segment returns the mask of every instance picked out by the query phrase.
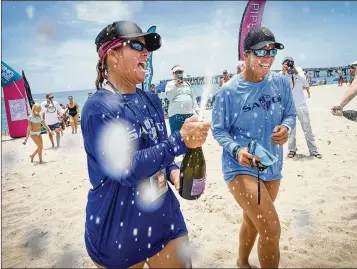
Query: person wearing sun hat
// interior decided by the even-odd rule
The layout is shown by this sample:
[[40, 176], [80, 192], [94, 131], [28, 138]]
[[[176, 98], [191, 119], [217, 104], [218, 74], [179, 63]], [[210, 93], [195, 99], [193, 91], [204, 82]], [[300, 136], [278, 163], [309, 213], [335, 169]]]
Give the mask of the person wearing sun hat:
[[183, 76], [184, 72], [184, 68], [179, 65], [175, 65], [171, 69], [174, 79], [168, 82], [165, 87], [165, 93], [169, 103], [168, 108], [168, 112], [170, 128], [170, 131], [173, 132], [180, 130], [185, 120], [198, 113], [198, 107], [196, 99], [194, 96], [193, 90], [191, 86], [188, 82], [184, 80]]

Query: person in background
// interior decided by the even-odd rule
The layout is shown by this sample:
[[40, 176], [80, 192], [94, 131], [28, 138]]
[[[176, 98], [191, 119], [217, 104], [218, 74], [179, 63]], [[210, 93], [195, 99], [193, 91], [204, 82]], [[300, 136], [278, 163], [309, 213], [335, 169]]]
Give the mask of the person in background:
[[66, 124], [66, 116], [67, 118], [66, 107], [62, 104], [60, 102], [60, 106], [64, 112], [62, 115], [58, 113], [59, 120], [61, 124], [61, 134], [63, 137], [63, 130], [65, 130]]
[[170, 128], [170, 131], [173, 132], [180, 130], [185, 120], [198, 113], [198, 106], [191, 86], [188, 82], [183, 80], [183, 76], [184, 70], [181, 66], [176, 65], [171, 69], [174, 79], [168, 82], [165, 87], [165, 93], [169, 103], [168, 106], [168, 112]]
[[352, 85], [349, 85], [339, 105], [334, 106], [331, 108], [333, 116], [342, 116], [343, 109], [357, 94], [357, 80], [356, 76], [355, 76], [351, 84]]
[[239, 61], [236, 66], [236, 70], [237, 70], [236, 74], [240, 74], [244, 69], [245, 66], [244, 61]]
[[351, 66], [350, 73], [350, 78], [349, 85], [351, 85], [354, 79], [356, 73], [357, 67], [357, 66]]
[[[202, 146], [207, 136], [210, 124], [192, 117], [185, 120], [181, 129], [173, 132], [168, 137], [163, 113], [158, 95], [135, 87], [145, 80], [145, 67], [149, 53], [158, 50], [161, 45], [161, 36], [157, 33], [144, 33], [135, 23], [128, 21], [117, 21], [104, 28], [97, 36], [95, 42], [99, 59], [97, 66], [98, 74], [96, 83], [97, 91], [84, 105], [81, 117], [81, 124], [85, 150], [87, 157], [89, 178], [92, 186], [88, 193], [85, 227], [85, 243], [88, 254], [98, 268], [143, 268], [146, 263], [151, 268], [192, 268], [190, 253], [184, 251], [188, 243], [188, 233], [178, 200], [173, 191], [168, 185], [168, 180], [179, 190], [179, 168], [174, 162], [175, 157], [186, 153], [188, 149]], [[100, 145], [102, 140], [106, 140], [105, 130], [121, 123], [124, 127], [122, 131], [127, 130], [128, 140], [118, 137], [110, 142], [109, 147], [119, 148], [123, 142], [135, 145], [128, 154], [129, 164], [116, 172], [109, 169], [110, 163], [117, 163], [127, 156], [120, 156], [120, 152], [108, 159], [107, 152]], [[163, 202], [154, 208], [150, 206], [159, 198]], [[149, 196], [150, 199], [143, 204], [143, 200]]]
[[[312, 131], [309, 114], [308, 108], [304, 94], [304, 87], [309, 90], [309, 85], [301, 71], [299, 75], [298, 69], [303, 70], [295, 65], [294, 61], [292, 57], [285, 57], [282, 63], [282, 71], [280, 72], [288, 81], [292, 90], [292, 94], [294, 99], [296, 110], [297, 119], [300, 121], [302, 129], [304, 133], [307, 145], [309, 149], [310, 155], [320, 159], [323, 157], [318, 151], [316, 145], [315, 139]], [[287, 156], [290, 158], [294, 158], [296, 154], [297, 150], [296, 141], [296, 128], [293, 128], [290, 133], [289, 138], [288, 146], [289, 152]], [[310, 97], [310, 92], [308, 91], [309, 99]]]
[[66, 111], [64, 112], [68, 112], [69, 116], [70, 123], [72, 130], [72, 134], [76, 134], [77, 132], [78, 125], [79, 109], [79, 105], [73, 100], [73, 96], [69, 96], [68, 98], [69, 102], [66, 107]]
[[41, 124], [46, 128], [49, 133], [51, 132], [51, 131], [43, 118], [41, 118], [41, 105], [36, 103], [37, 104], [34, 104], [32, 108], [32, 112], [28, 117], [28, 125], [27, 132], [25, 140], [25, 145], [27, 141], [29, 136], [31, 136], [32, 141], [33, 140], [37, 147], [33, 154], [30, 155], [31, 163], [32, 163], [34, 158], [38, 153], [40, 165], [41, 164], [43, 163], [42, 154], [43, 146], [43, 142], [41, 132]]
[[307, 78], [309, 85], [310, 87], [312, 83], [312, 75], [309, 73], [307, 73]]
[[156, 89], [155, 88], [155, 84], [151, 84], [151, 90], [153, 93], [157, 93]]
[[[64, 112], [60, 106], [58, 102], [54, 101], [54, 97], [51, 93], [47, 93], [49, 94], [46, 94], [46, 101], [43, 101], [41, 104], [42, 109], [41, 113], [51, 131], [55, 131], [56, 132], [56, 136], [57, 148], [61, 147], [60, 146], [60, 141], [61, 137], [60, 134], [61, 128], [61, 124], [58, 117], [59, 115], [63, 115]], [[48, 132], [50, 141], [51, 141], [52, 147], [54, 147], [54, 141], [52, 132]]]
[[86, 99], [88, 99], [92, 96], [92, 92], [89, 92], [88, 94], [88, 98]]
[[342, 71], [340, 70], [337, 71], [338, 77], [338, 86], [343, 86], [343, 80]]
[[229, 74], [228, 74], [227, 70], [224, 70], [223, 73], [223, 77], [224, 78], [220, 79], [219, 84], [219, 88], [220, 88], [226, 83], [230, 80]]
[[[249, 256], [259, 233], [258, 247], [258, 255], [261, 268], [278, 268], [280, 259], [280, 249], [279, 245], [281, 230], [279, 218], [274, 203], [279, 190], [283, 161], [283, 145], [288, 141], [288, 131], [295, 128], [296, 115], [295, 107], [289, 83], [284, 77], [270, 70], [278, 50], [285, 47], [280, 43], [276, 42], [273, 33], [266, 27], [252, 29], [246, 36], [244, 42], [244, 50], [245, 68], [241, 74], [236, 76], [229, 82], [224, 85], [218, 93], [212, 111], [213, 136], [223, 148], [222, 157], [222, 167], [225, 181], [236, 201], [242, 209], [243, 219], [239, 234], [239, 247], [237, 265], [242, 268], [250, 268]], [[248, 152], [249, 145], [253, 140], [257, 142], [273, 155], [277, 157], [278, 161], [270, 165], [264, 173], [257, 172], [261, 167], [260, 158]], [[261, 185], [261, 190], [257, 188]]]

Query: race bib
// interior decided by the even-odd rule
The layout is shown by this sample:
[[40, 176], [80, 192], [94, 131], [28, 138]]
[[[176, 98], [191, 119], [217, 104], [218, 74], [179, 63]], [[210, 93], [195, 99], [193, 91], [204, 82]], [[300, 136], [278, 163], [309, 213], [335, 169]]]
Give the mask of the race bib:
[[161, 170], [158, 172], [150, 177], [150, 183], [152, 194], [152, 201], [154, 201], [167, 192], [168, 188], [165, 170]]

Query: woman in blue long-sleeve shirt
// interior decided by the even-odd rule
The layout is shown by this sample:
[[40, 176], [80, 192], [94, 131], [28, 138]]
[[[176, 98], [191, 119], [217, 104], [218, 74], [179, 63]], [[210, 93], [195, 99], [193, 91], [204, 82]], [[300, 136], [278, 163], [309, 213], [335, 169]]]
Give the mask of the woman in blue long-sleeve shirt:
[[[96, 38], [97, 51], [100, 58], [97, 65], [98, 77], [96, 83], [97, 91], [86, 103], [82, 111], [81, 124], [87, 158], [89, 178], [93, 188], [89, 191], [86, 210], [85, 241], [88, 253], [98, 268], [143, 268], [145, 263], [154, 268], [178, 268], [191, 267], [191, 260], [187, 252], [181, 251], [188, 242], [188, 234], [178, 201], [171, 189], [167, 184], [167, 179], [177, 188], [179, 184], [179, 168], [174, 162], [174, 157], [185, 153], [187, 149], [201, 146], [205, 141], [210, 123], [199, 122], [193, 118], [187, 119], [181, 130], [174, 132], [168, 137], [160, 101], [156, 94], [148, 93], [135, 87], [145, 79], [145, 66], [149, 53], [161, 47], [161, 36], [155, 33], [144, 33], [134, 22], [119, 21], [105, 27]], [[123, 136], [113, 140], [111, 130], [115, 130], [114, 126], [125, 126]], [[128, 147], [133, 144], [132, 151], [128, 153], [130, 161], [125, 166], [125, 152], [120, 149]], [[125, 136], [129, 141], [123, 141]]]
[[[259, 261], [262, 268], [278, 268], [280, 256], [279, 246], [280, 232], [279, 219], [273, 203], [278, 193], [280, 183], [283, 158], [283, 144], [288, 140], [288, 132], [295, 127], [296, 112], [289, 84], [281, 75], [269, 72], [278, 49], [283, 49], [283, 45], [276, 42], [273, 33], [268, 29], [264, 27], [251, 30], [246, 36], [244, 44], [245, 53], [244, 58], [246, 67], [242, 73], [237, 75], [222, 87], [216, 98], [212, 112], [213, 136], [223, 148], [222, 159], [222, 166], [225, 180], [228, 185], [230, 191], [243, 210], [243, 219], [239, 236], [239, 250], [237, 264], [242, 267], [250, 267], [248, 259], [258, 233], [259, 233], [258, 250]], [[258, 175], [259, 157], [248, 153], [248, 144], [254, 140], [261, 144], [264, 148], [277, 157], [278, 161], [267, 168], [265, 172]], [[261, 178], [265, 182], [261, 186], [261, 193], [256, 192]], [[257, 199], [260, 194], [261, 204], [257, 204]]]

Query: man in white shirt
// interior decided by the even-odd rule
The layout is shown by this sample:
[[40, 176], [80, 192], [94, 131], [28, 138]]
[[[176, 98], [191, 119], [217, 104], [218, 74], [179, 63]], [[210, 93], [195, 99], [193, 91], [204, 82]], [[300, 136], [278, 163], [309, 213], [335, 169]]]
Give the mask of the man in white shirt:
[[197, 114], [198, 108], [196, 100], [194, 97], [193, 91], [191, 85], [187, 82], [183, 80], [183, 76], [184, 70], [181, 66], [177, 65], [172, 68], [172, 70], [174, 79], [168, 82], [167, 83], [165, 89], [166, 98], [167, 98], [169, 102], [168, 107], [168, 112], [170, 128], [171, 133], [180, 130], [185, 120], [190, 117], [194, 114]]
[[[41, 103], [42, 110], [41, 114], [42, 114], [45, 120], [51, 131], [56, 131], [56, 135], [57, 149], [60, 145], [60, 138], [61, 124], [59, 120], [59, 115], [63, 115], [64, 111], [56, 101], [53, 101], [54, 96], [50, 93], [46, 94], [46, 100]], [[49, 132], [49, 138], [52, 144], [52, 147], [54, 147], [54, 143], [53, 136], [52, 132]]]
[[219, 84], [219, 88], [220, 88], [226, 83], [230, 80], [230, 78], [227, 70], [224, 70], [223, 73], [223, 77], [220, 79]]
[[237, 72], [235, 73], [239, 74], [244, 70], [245, 66], [245, 62], [243, 61], [238, 61], [237, 65], [236, 66]]
[[[321, 159], [322, 155], [318, 153], [315, 141], [310, 122], [309, 113], [304, 94], [304, 88], [309, 89], [309, 85], [302, 71], [300, 75], [295, 67], [293, 58], [289, 57], [285, 57], [282, 63], [282, 70], [280, 73], [285, 76], [289, 80], [296, 109], [297, 118], [300, 122], [305, 135], [305, 137], [310, 154], [315, 157]], [[297, 151], [296, 140], [296, 127], [290, 133], [289, 137], [288, 146], [289, 152], [288, 157], [291, 158], [295, 157]]]

